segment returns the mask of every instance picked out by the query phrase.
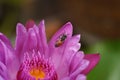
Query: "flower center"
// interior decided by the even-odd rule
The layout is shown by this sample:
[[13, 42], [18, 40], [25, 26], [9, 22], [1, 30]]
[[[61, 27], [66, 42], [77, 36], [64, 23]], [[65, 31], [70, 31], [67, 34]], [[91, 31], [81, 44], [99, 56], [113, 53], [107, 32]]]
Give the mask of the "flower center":
[[45, 80], [58, 80], [56, 71], [55, 70], [53, 65], [51, 64], [49, 59], [45, 59], [43, 56], [42, 58], [39, 52], [36, 52], [39, 54], [33, 55], [31, 59], [30, 58], [27, 53], [26, 56], [25, 54], [24, 60], [18, 72], [17, 76], [17, 80], [42, 80], [40, 79]]
[[43, 70], [36, 69], [32, 69], [30, 72], [31, 76], [35, 77], [36, 79], [36, 80], [40, 79], [44, 79], [45, 77], [45, 72], [41, 71]]

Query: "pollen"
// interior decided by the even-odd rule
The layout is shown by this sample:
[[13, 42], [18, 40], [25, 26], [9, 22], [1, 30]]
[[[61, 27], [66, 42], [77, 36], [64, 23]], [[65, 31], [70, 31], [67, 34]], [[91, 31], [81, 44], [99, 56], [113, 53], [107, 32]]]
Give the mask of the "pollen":
[[30, 71], [30, 75], [34, 77], [35, 79], [36, 77], [36, 80], [40, 79], [44, 79], [45, 77], [45, 72], [39, 69], [33, 69]]

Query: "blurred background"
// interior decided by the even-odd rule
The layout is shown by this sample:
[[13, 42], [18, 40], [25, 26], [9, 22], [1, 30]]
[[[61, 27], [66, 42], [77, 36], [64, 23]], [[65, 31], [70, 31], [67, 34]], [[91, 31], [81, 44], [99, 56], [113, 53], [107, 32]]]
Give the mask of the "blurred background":
[[82, 45], [81, 50], [84, 50], [85, 53], [100, 53], [101, 55], [101, 60], [95, 69], [93, 71], [92, 70], [88, 76], [88, 80], [120, 80], [120, 30], [120, 0], [0, 0], [0, 32], [4, 33], [8, 37], [13, 41], [15, 37], [16, 24], [19, 22], [25, 24], [27, 20], [32, 19], [37, 23], [43, 19], [45, 20], [47, 36], [49, 41], [50, 38], [53, 34], [57, 30], [64, 24], [69, 21], [73, 23], [74, 29], [74, 34], [81, 34], [81, 41], [80, 41]]

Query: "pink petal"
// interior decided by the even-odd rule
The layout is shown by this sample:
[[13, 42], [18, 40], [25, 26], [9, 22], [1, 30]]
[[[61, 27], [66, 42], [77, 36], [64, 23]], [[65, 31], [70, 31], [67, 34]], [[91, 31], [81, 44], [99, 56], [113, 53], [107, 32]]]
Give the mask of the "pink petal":
[[[63, 55], [64, 55], [64, 50], [67, 50], [65, 49], [66, 47], [67, 40], [71, 38], [72, 34], [72, 27], [71, 23], [69, 23], [65, 24], [62, 28], [59, 28], [61, 29], [57, 31], [50, 41], [48, 45], [49, 47], [49, 56], [52, 56], [53, 62], [54, 60], [55, 67], [58, 67], [59, 64]], [[64, 42], [64, 44], [59, 47], [55, 47], [56, 40], [63, 34], [67, 34], [66, 42]]]
[[19, 65], [18, 62], [18, 56], [17, 58], [14, 50], [9, 40], [2, 34], [0, 34], [0, 61], [6, 65], [8, 72], [9, 73], [13, 72], [12, 73], [12, 76], [13, 74], [15, 78], [16, 69], [17, 70]]
[[60, 79], [68, 75], [69, 67], [68, 62], [64, 60], [61, 60], [61, 62], [59, 66], [56, 71], [57, 71], [58, 77], [59, 80], [62, 80]]
[[0, 40], [0, 61], [4, 63], [5, 64], [6, 63], [4, 50], [3, 46]]
[[36, 39], [35, 37], [37, 44], [36, 45], [36, 49], [38, 49], [41, 54], [45, 54], [43, 53], [43, 49], [42, 42], [40, 38], [40, 33], [38, 32], [40, 32], [38, 27], [36, 26], [33, 27], [34, 33], [36, 35]]
[[42, 49], [41, 53], [46, 54], [44, 55], [48, 56], [48, 46], [46, 37], [45, 28], [44, 20], [43, 20], [39, 23], [38, 28], [39, 26], [39, 35], [40, 39], [39, 42], [42, 43], [38, 46]]
[[[72, 55], [78, 51], [80, 47], [80, 43], [79, 42], [80, 37], [81, 36], [78, 35], [74, 36], [67, 40], [64, 44], [65, 45], [58, 48], [54, 48], [51, 50], [54, 56], [54, 54], [59, 54], [58, 58], [61, 54], [62, 57], [62, 59], [64, 55], [66, 59], [67, 58], [67, 60], [72, 61], [70, 60], [71, 56]], [[51, 48], [50, 45], [49, 47]], [[56, 53], [56, 51], [57, 51], [57, 52]], [[67, 56], [68, 57], [66, 57], [66, 56]]]
[[70, 73], [74, 72], [76, 70], [80, 67], [79, 65], [84, 57], [84, 53], [80, 51], [79, 52], [75, 54], [71, 62], [70, 69]]
[[34, 49], [38, 50], [36, 49], [38, 48], [37, 45], [38, 40], [37, 42], [37, 37], [33, 28], [29, 28], [28, 33], [24, 42], [23, 48], [23, 52], [21, 53], [24, 53], [28, 51], [32, 51]]
[[7, 69], [7, 68], [0, 60], [0, 80], [9, 80]]
[[[25, 52], [30, 52], [34, 50], [36, 51], [40, 51], [41, 54], [45, 54], [49, 52], [47, 52], [48, 48], [47, 42], [46, 38], [45, 31], [44, 21], [41, 21], [39, 25], [39, 27], [37, 27], [34, 23], [34, 27], [32, 23], [30, 22], [32, 21], [29, 21], [26, 26], [29, 26], [28, 30], [26, 31], [25, 27], [21, 24], [19, 23], [17, 26], [17, 31], [16, 46], [16, 52], [20, 58], [20, 63], [22, 60]], [[29, 27], [32, 26], [33, 26], [33, 27]], [[31, 23], [32, 25], [30, 25]]]
[[80, 35], [76, 35], [72, 37], [66, 42], [66, 48], [64, 53], [67, 53], [71, 51], [75, 53], [80, 49], [81, 44], [79, 43], [80, 37]]
[[23, 47], [27, 36], [27, 32], [25, 27], [23, 27], [25, 26], [20, 23], [17, 24], [16, 35], [15, 48], [16, 54], [20, 57], [23, 50]]
[[12, 46], [9, 40], [4, 34], [0, 33], [0, 40], [1, 40], [7, 45], [11, 46], [12, 48]]
[[[11, 78], [13, 79], [15, 76], [17, 72], [19, 65], [18, 60], [18, 56], [17, 58], [13, 48], [11, 48], [11, 46], [5, 44], [4, 42], [0, 41], [0, 45], [3, 52], [1, 54], [5, 55], [1, 57], [5, 58], [4, 59], [4, 64], [6, 65], [8, 72], [9, 73]], [[12, 75], [11, 73], [12, 71]]]
[[86, 76], [82, 74], [80, 74], [78, 75], [74, 78], [72, 78], [69, 76], [67, 76], [60, 80], [86, 80]]
[[6, 60], [5, 62], [5, 54], [6, 56], [4, 49], [3, 43], [8, 47], [11, 49], [13, 49], [11, 44], [9, 40], [8, 38], [7, 40], [7, 37], [1, 33], [0, 34], [0, 61], [2, 61], [5, 65]]
[[63, 79], [60, 80], [71, 80], [70, 77], [66, 76], [68, 77], [64, 77]]
[[83, 59], [79, 65], [79, 66], [74, 72], [69, 75], [74, 78], [76, 76], [79, 74], [81, 74], [81, 72], [87, 68], [89, 64], [89, 62], [90, 61]]
[[53, 48], [55, 48], [55, 44], [57, 39], [63, 34], [66, 34], [67, 36], [66, 40], [70, 38], [72, 35], [73, 27], [72, 29], [72, 24], [69, 22], [67, 23], [61, 28], [56, 32], [49, 42], [49, 46]]
[[82, 74], [79, 74], [76, 78], [75, 80], [86, 80], [86, 76]]
[[[70, 65], [71, 62], [72, 61], [73, 57], [79, 49], [80, 48], [80, 44], [78, 43], [80, 38], [80, 35], [77, 35], [70, 38], [68, 41], [65, 42], [64, 44], [65, 44], [64, 46], [61, 47], [54, 50], [54, 51], [57, 51], [57, 52], [54, 52], [54, 55], [56, 55], [56, 56], [52, 57], [52, 58], [56, 58], [55, 61], [57, 61], [56, 63], [59, 65], [60, 64], [62, 63], [61, 59], [64, 60], [68, 62], [68, 65]], [[60, 60], [58, 61], [58, 60]], [[59, 62], [61, 62], [59, 63]], [[58, 55], [58, 56], [57, 55]], [[56, 57], [57, 56], [57, 57]], [[64, 62], [64, 61], [63, 62]], [[69, 66], [68, 66], [69, 67]]]
[[100, 55], [98, 54], [86, 54], [84, 59], [90, 60], [89, 61], [90, 63], [87, 68], [83, 71], [82, 70], [82, 74], [86, 74], [85, 75], [89, 73], [98, 63], [100, 59]]
[[41, 21], [39, 25], [39, 26], [38, 28], [35, 24], [33, 28], [29, 28], [28, 33], [28, 35], [24, 44], [24, 49], [27, 49], [25, 50], [24, 51], [24, 52], [33, 50], [33, 49], [37, 51], [40, 51], [41, 54], [46, 54], [47, 52], [48, 47], [46, 37], [45, 30], [44, 21]]
[[[68, 39], [64, 44], [65, 45], [58, 48], [53, 48], [53, 52], [51, 53], [53, 53], [52, 58], [54, 64], [56, 68], [57, 72], [58, 73], [60, 78], [64, 77], [65, 76], [69, 73], [69, 66], [72, 60], [72, 58], [75, 54], [73, 53], [75, 53], [79, 50], [80, 46], [78, 42], [79, 42], [80, 38], [80, 35], [75, 35], [77, 36], [74, 36]], [[63, 67], [65, 68], [60, 68]]]
[[[65, 45], [63, 49], [64, 49], [63, 52], [65, 54], [61, 54], [63, 55], [62, 59], [65, 58], [66, 58], [66, 59], [68, 62], [70, 66], [72, 60], [74, 56], [75, 54], [76, 56], [76, 52], [79, 50], [80, 46], [79, 39], [80, 41], [80, 35], [76, 35], [72, 37], [67, 41], [66, 41]], [[61, 50], [61, 49], [60, 48], [60, 50]]]
[[7, 61], [10, 61], [8, 60], [13, 58], [12, 57], [14, 54], [14, 50], [11, 45], [10, 43], [5, 43], [9, 41], [6, 37], [6, 40], [3, 34], [2, 38], [4, 38], [4, 41], [3, 39], [2, 41], [0, 37], [0, 56], [1, 54], [0, 59], [0, 61], [4, 61], [2, 62], [7, 65]]
[[1, 75], [0, 76], [0, 80], [5, 80]]

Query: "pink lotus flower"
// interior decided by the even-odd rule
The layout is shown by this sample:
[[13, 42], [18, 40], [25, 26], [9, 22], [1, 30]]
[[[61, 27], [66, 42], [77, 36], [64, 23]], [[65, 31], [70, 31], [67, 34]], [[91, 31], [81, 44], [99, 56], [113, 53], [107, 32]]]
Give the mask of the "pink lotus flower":
[[99, 54], [89, 54], [85, 55], [83, 51], [79, 51], [80, 47], [80, 42], [79, 44], [80, 36], [81, 35], [77, 35], [73, 36], [72, 35], [73, 28], [71, 23], [69, 22], [67, 23], [57, 32], [55, 34], [48, 43], [47, 43], [45, 31], [44, 21], [41, 21], [39, 25], [35, 25], [33, 21], [28, 21], [25, 26], [19, 23], [17, 25], [17, 32], [15, 44], [15, 48], [13, 48], [10, 42], [7, 38], [6, 36], [1, 33], [0, 34], [0, 80], [86, 80], [86, 76], [89, 72], [90, 70], [94, 68], [97, 63], [98, 63], [100, 58]]

